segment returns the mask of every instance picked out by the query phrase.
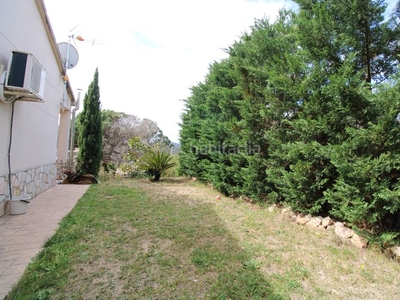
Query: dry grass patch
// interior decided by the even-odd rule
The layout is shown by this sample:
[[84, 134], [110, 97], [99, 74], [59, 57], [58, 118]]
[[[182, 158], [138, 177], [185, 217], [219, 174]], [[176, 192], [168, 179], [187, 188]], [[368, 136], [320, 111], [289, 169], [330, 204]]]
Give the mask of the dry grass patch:
[[[171, 193], [180, 194], [212, 205], [213, 209], [218, 215], [225, 227], [239, 243], [241, 248], [251, 255], [253, 264], [267, 280], [275, 291], [285, 298], [300, 299], [387, 299], [400, 297], [400, 265], [394, 261], [388, 259], [377, 249], [359, 249], [337, 237], [332, 231], [313, 229], [293, 223], [286, 215], [279, 212], [271, 213], [265, 208], [239, 200], [223, 197], [216, 201], [217, 192], [199, 183], [190, 181], [177, 185], [172, 182], [162, 182], [161, 187]], [[154, 187], [143, 184], [141, 187], [148, 192]]]

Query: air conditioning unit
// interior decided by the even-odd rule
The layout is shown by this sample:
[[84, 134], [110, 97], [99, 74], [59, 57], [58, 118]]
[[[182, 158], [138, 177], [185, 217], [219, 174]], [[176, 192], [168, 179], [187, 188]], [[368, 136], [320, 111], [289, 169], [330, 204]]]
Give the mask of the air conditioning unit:
[[46, 71], [34, 56], [30, 53], [18, 51], [12, 51], [12, 55], [9, 63], [5, 80], [3, 93], [5, 97], [9, 96], [14, 97], [18, 100], [33, 101], [43, 102], [44, 89], [46, 76]]

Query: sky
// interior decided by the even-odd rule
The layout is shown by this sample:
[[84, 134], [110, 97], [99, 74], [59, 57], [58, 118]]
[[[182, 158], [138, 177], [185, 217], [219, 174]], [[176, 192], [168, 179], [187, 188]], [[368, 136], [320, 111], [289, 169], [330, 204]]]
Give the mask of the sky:
[[[204, 81], [210, 64], [228, 56], [223, 50], [227, 48], [254, 24], [254, 20], [268, 17], [271, 21], [275, 20], [279, 10], [284, 7], [289, 8], [294, 4], [290, 1], [224, 0], [115, 0], [111, 1], [97, 0], [44, 0], [57, 43], [71, 42], [79, 54], [79, 60], [76, 66], [67, 72], [76, 97], [78, 89], [82, 89], [81, 102], [93, 78], [95, 70], [98, 67], [99, 75], [100, 99], [102, 108], [134, 115], [142, 119], [146, 118], [156, 122], [165, 135], [173, 142], [179, 142], [179, 121], [184, 108], [182, 99], [186, 99], [191, 95], [190, 88]], [[85, 38], [83, 42], [76, 40], [78, 34]]]
[[[191, 95], [190, 88], [205, 80], [210, 65], [215, 61], [219, 61], [227, 56], [224, 50], [237, 41], [244, 32], [249, 31], [255, 20], [266, 18], [273, 22], [281, 8], [295, 8], [294, 3], [288, 0], [120, 0], [71, 0], [67, 1], [53, 0], [44, 0], [47, 12], [58, 44], [70, 41], [79, 54], [79, 60], [76, 66], [67, 72], [77, 98], [78, 89], [82, 89], [81, 102], [93, 78], [95, 70], [98, 67], [99, 75], [100, 99], [102, 108], [134, 115], [142, 119], [146, 118], [156, 122], [165, 135], [173, 142], [179, 142], [179, 125], [184, 107], [182, 99], [186, 99]], [[80, 35], [86, 40], [80, 42], [75, 38]]]

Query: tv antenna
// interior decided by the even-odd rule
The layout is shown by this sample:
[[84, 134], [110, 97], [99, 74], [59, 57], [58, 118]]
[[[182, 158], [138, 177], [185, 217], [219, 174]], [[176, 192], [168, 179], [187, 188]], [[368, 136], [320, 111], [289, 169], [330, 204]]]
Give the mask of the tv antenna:
[[[70, 32], [68, 36], [68, 42], [62, 42], [57, 45], [59, 49], [62, 57], [65, 69], [65, 73], [63, 77], [64, 83], [64, 88], [62, 98], [62, 104], [64, 108], [66, 90], [69, 79], [67, 74], [67, 70], [74, 68], [77, 64], [79, 60], [79, 54], [77, 50], [77, 46], [75, 40], [83, 42], [88, 42], [92, 45], [102, 45], [101, 41], [97, 39], [87, 39], [82, 36], [82, 32], [78, 33], [80, 31], [78, 27], [80, 25], [76, 25]], [[75, 46], [75, 47], [71, 44], [71, 40]]]
[[67, 70], [72, 68], [76, 66], [79, 60], [79, 55], [77, 49], [72, 45], [71, 44], [71, 39], [75, 45], [75, 35], [73, 32], [77, 27], [76, 25], [70, 32], [68, 36], [68, 42], [63, 42], [58, 44], [58, 47], [62, 57], [65, 69], [65, 72], [63, 77], [64, 83], [63, 93], [61, 101], [63, 108], [65, 107], [64, 102], [65, 104], [65, 97], [67, 86], [69, 79], [67, 74]]
[[[84, 42], [89, 43], [92, 45], [98, 46], [99, 45], [103, 45], [104, 41], [99, 39], [93, 38], [89, 38], [84, 35], [82, 30], [77, 29], [78, 27], [78, 25], [77, 24], [71, 31], [72, 34], [69, 36], [73, 39], [72, 40], [76, 47], [75, 39], [81, 42]], [[73, 33], [72, 32], [76, 29], [75, 33]]]

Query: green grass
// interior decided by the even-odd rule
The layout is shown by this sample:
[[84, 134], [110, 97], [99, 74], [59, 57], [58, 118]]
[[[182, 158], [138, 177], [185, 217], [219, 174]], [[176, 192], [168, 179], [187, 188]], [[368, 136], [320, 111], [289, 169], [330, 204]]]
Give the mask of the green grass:
[[256, 269], [248, 266], [243, 262], [249, 261], [249, 255], [240, 249], [235, 238], [230, 235], [208, 204], [194, 203], [190, 205], [179, 199], [170, 199], [161, 197], [153, 198], [149, 197], [135, 187], [135, 181], [127, 181], [125, 185], [103, 184], [92, 186], [70, 214], [61, 222], [59, 230], [45, 245], [43, 250], [29, 267], [20, 282], [9, 295], [8, 299], [46, 299], [50, 296], [54, 299], [78, 299], [92, 296], [101, 299], [118, 299], [179, 298], [196, 298], [200, 297], [226, 299], [266, 298], [277, 299], [268, 283]]
[[[47, 241], [44, 248], [28, 267], [22, 278], [9, 294], [7, 299], [292, 299], [341, 299], [361, 297], [360, 299], [379, 299], [380, 288], [385, 295], [394, 298], [397, 294], [399, 266], [378, 253], [367, 251], [361, 252], [352, 246], [340, 244], [327, 233], [316, 233], [290, 222], [278, 213], [272, 214], [264, 208], [224, 197], [218, 201], [214, 198], [218, 193], [195, 182], [184, 180], [163, 180], [158, 183], [150, 183], [143, 180], [120, 180], [111, 180], [92, 186], [71, 212], [61, 223], [55, 235]], [[350, 282], [357, 282], [357, 290]]]

